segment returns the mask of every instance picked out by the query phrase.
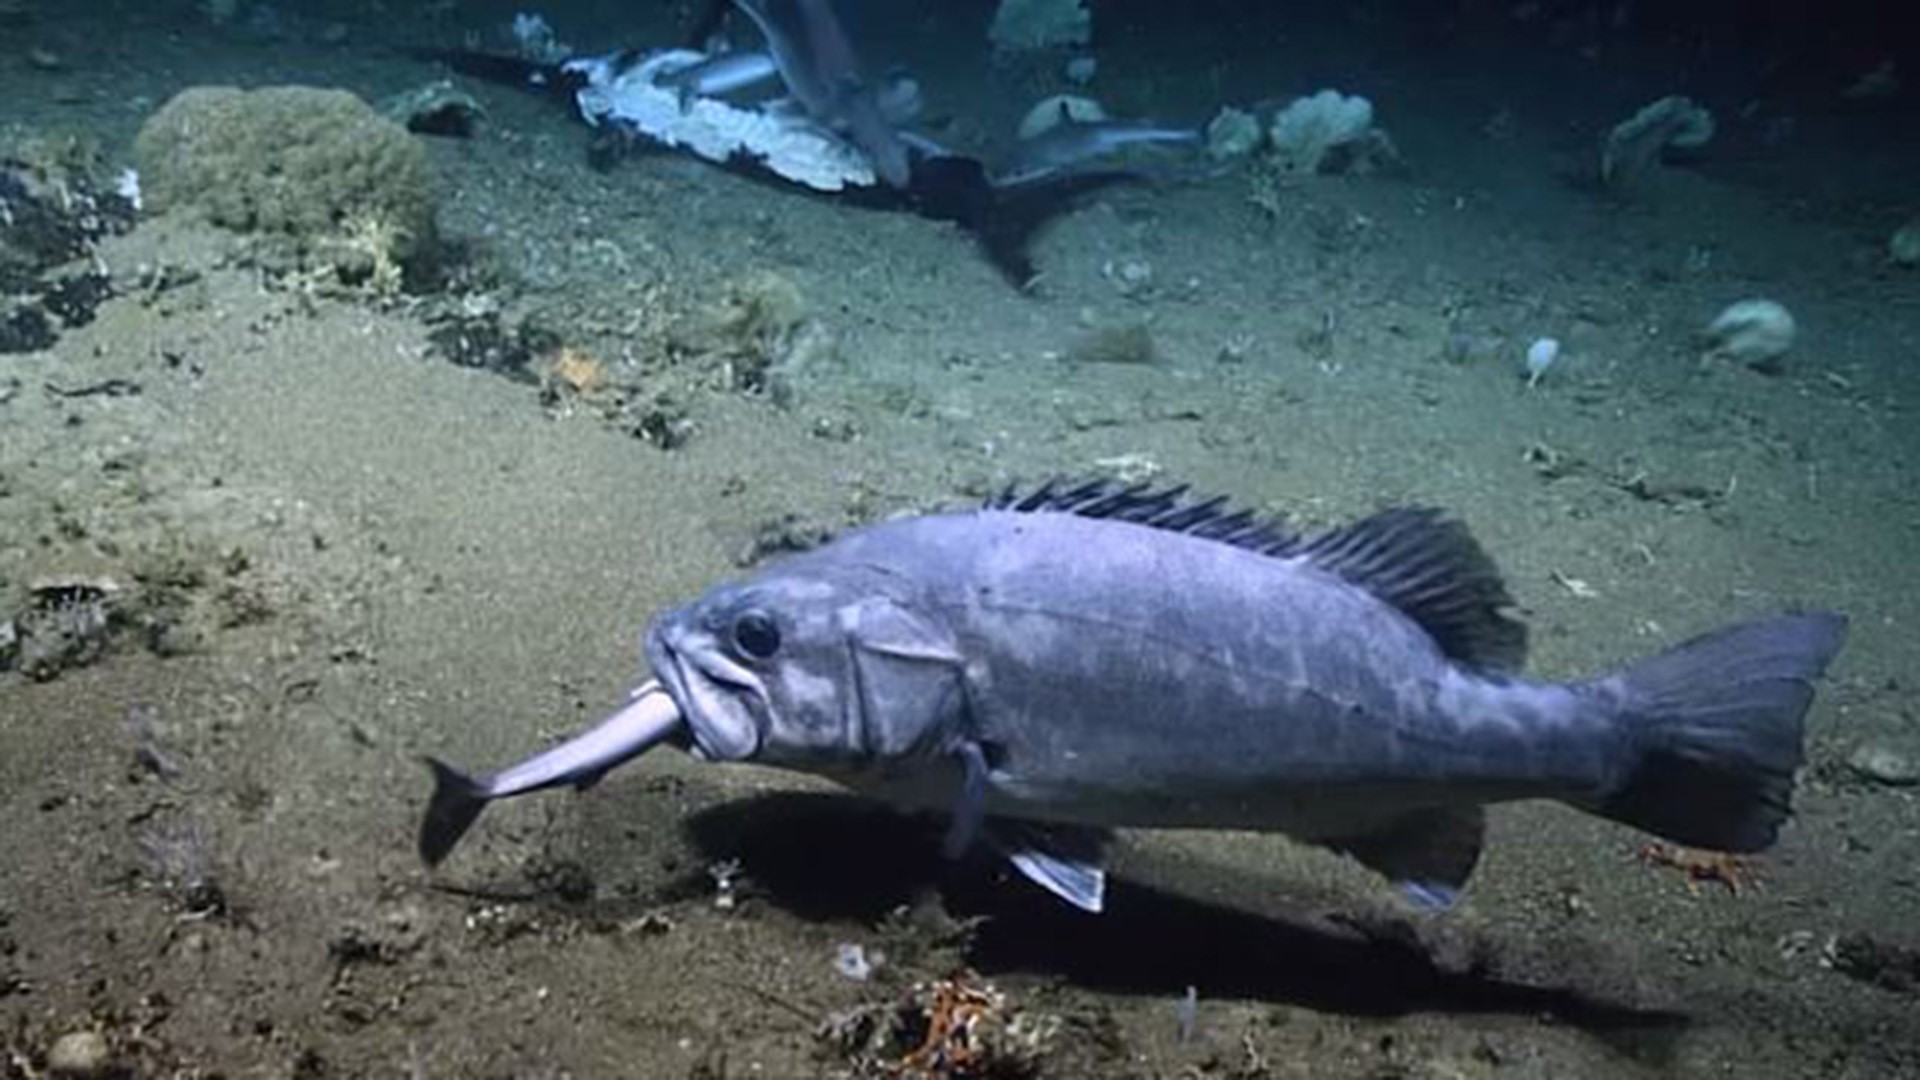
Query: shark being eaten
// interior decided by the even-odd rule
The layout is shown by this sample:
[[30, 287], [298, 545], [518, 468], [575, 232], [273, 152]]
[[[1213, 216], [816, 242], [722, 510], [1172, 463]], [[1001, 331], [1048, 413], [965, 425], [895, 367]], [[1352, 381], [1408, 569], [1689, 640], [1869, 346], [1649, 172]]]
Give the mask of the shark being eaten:
[[1140, 178], [1121, 169], [1023, 168], [1012, 183], [1001, 183], [985, 162], [947, 149], [907, 128], [918, 107], [918, 84], [898, 72], [871, 78], [829, 0], [711, 0], [694, 36], [702, 46], [730, 9], [743, 13], [763, 40], [764, 48], [725, 50], [698, 48], [629, 49], [556, 61], [458, 50], [409, 49], [414, 57], [444, 63], [460, 73], [545, 94], [567, 103], [588, 126], [621, 139], [667, 148], [752, 177], [868, 208], [906, 212], [957, 224], [977, 239], [993, 264], [1017, 287], [1025, 288], [1037, 277], [1027, 247], [1036, 230], [1089, 192]]

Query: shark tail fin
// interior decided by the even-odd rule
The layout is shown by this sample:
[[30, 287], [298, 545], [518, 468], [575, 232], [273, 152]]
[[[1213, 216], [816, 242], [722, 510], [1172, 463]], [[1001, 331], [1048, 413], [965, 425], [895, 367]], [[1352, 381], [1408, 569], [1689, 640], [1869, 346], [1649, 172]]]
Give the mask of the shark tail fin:
[[434, 867], [448, 855], [477, 819], [489, 800], [485, 786], [464, 772], [436, 758], [426, 756], [425, 762], [434, 774], [434, 787], [419, 833], [418, 850], [423, 862]]
[[1803, 761], [1804, 720], [1818, 679], [1841, 648], [1847, 630], [1845, 617], [1831, 612], [1780, 615], [1742, 623], [1704, 635], [1637, 664], [1610, 678], [1622, 693], [1622, 718], [1636, 756], [1621, 782], [1590, 807], [1601, 815], [1688, 846], [1739, 853], [1755, 852], [1771, 846], [1789, 813], [1795, 773]]

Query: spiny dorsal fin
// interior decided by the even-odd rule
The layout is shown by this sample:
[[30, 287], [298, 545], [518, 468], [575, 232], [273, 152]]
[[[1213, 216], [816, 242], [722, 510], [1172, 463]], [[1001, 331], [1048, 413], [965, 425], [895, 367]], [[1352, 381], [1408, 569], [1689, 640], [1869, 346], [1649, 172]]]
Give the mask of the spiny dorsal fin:
[[1231, 510], [1225, 497], [1191, 497], [1186, 484], [1157, 489], [1150, 483], [1123, 484], [1107, 477], [1074, 482], [1054, 479], [1026, 493], [1012, 486], [985, 501], [984, 508], [1027, 513], [1051, 512], [1122, 521], [1218, 541], [1279, 558], [1304, 560], [1371, 593], [1418, 623], [1450, 659], [1482, 670], [1513, 670], [1524, 662], [1527, 629], [1505, 613], [1513, 604], [1496, 567], [1462, 524], [1431, 508], [1396, 508], [1311, 536], [1296, 535], [1276, 521], [1243, 509]]

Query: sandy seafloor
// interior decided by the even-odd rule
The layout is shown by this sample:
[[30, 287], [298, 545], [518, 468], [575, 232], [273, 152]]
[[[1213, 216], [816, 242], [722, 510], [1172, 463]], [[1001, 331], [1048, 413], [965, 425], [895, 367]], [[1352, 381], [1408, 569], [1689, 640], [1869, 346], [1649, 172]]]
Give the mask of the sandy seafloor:
[[[1706, 79], [1659, 56], [1458, 46], [1436, 58], [1416, 34], [1358, 16], [1276, 35], [1104, 26], [1095, 92], [1122, 111], [1198, 121], [1217, 104], [1337, 86], [1371, 94], [1409, 165], [1404, 176], [1321, 177], [1285, 185], [1275, 215], [1253, 206], [1244, 172], [1186, 173], [1097, 196], [1040, 237], [1038, 289], [1018, 295], [950, 227], [802, 198], [662, 155], [589, 170], [579, 126], [538, 100], [474, 84], [490, 115], [477, 138], [431, 146], [445, 189], [441, 226], [511, 272], [495, 296], [636, 381], [650, 377], [644, 333], [756, 272], [786, 276], [835, 347], [800, 377], [792, 403], [716, 391], [690, 400], [691, 438], [671, 451], [634, 437], [587, 402], [447, 362], [429, 345], [423, 305], [308, 296], [263, 280], [228, 235], [152, 220], [101, 248], [120, 292], [49, 352], [1, 356], [0, 614], [23, 609], [36, 582], [77, 576], [168, 599], [164, 649], [122, 631], [101, 658], [44, 682], [0, 674], [0, 1073], [38, 1076], [57, 1037], [97, 1030], [126, 1076], [845, 1076], [858, 1064], [816, 1034], [832, 1015], [889, 1002], [964, 965], [1055, 1031], [1039, 1075], [1121, 1077], [1920, 1076], [1920, 863], [1917, 790], [1873, 781], [1848, 764], [1864, 748], [1920, 757], [1914, 705], [1920, 275], [1885, 265], [1885, 236], [1916, 209], [1916, 155], [1872, 108], [1799, 102], [1793, 138], [1769, 144]], [[1797, 820], [1738, 893], [1641, 860], [1644, 837], [1549, 804], [1496, 808], [1486, 860], [1457, 911], [1422, 916], [1353, 864], [1267, 836], [1128, 834], [1105, 916], [1079, 916], [984, 860], [941, 866], [935, 824], [903, 821], [796, 776], [657, 753], [582, 795], [554, 794], [496, 807], [438, 875], [413, 854], [427, 751], [483, 766], [511, 761], [596, 718], [640, 677], [635, 639], [647, 616], [734, 572], [755, 539], [965, 500], [1004, 480], [1110, 467], [1115, 459], [1312, 524], [1412, 501], [1450, 508], [1500, 561], [1533, 629], [1533, 673], [1574, 677], [1747, 614], [1798, 604], [1848, 611], [1853, 637], [1815, 705]], [[48, 5], [0, 38], [0, 97], [10, 123], [88, 132], [123, 162], [140, 121], [179, 87], [205, 83], [342, 85], [373, 99], [437, 75], [384, 49], [506, 20], [507, 8], [400, 19], [342, 7], [343, 41], [319, 45], [316, 20], [276, 40], [130, 4], [104, 14]], [[1710, 99], [1726, 120], [1714, 150], [1622, 202], [1578, 182], [1606, 125], [1674, 88]], [[1020, 78], [990, 78], [974, 11], [893, 28], [956, 141], [987, 148], [1028, 100]], [[1759, 294], [1789, 305], [1802, 334], [1780, 375], [1699, 361], [1698, 329], [1726, 303]], [[1160, 355], [1151, 365], [1079, 364], [1063, 357], [1087, 324], [1147, 323]], [[560, 23], [570, 40], [671, 35], [666, 13], [599, 6]], [[1529, 390], [1518, 357], [1536, 335], [1559, 336], [1567, 357]], [[834, 969], [843, 942], [885, 957], [864, 983]], [[738, 859], [737, 903], [718, 906], [710, 866]], [[47, 391], [112, 378], [139, 393], [64, 398]], [[137, 287], [159, 265], [193, 280], [174, 289]], [[1487, 344], [1448, 360], [1455, 328]]]

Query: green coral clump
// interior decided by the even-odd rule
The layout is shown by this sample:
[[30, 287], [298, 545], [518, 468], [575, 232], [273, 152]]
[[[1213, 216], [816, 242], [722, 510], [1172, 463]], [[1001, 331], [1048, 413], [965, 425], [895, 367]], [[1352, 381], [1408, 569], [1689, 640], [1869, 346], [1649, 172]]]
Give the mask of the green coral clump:
[[791, 356], [809, 322], [807, 304], [797, 285], [784, 275], [763, 270], [727, 283], [716, 301], [700, 311], [690, 344], [694, 353], [704, 358], [709, 365], [719, 365], [726, 373], [724, 381], [732, 389], [757, 392], [767, 387], [770, 372]]
[[301, 265], [331, 265], [344, 274], [358, 272], [383, 275], [427, 252], [433, 238], [437, 190], [427, 155], [415, 137], [348, 91], [283, 85], [247, 91], [231, 87], [193, 87], [174, 96], [143, 125], [134, 149], [149, 210], [161, 213], [186, 211], [227, 229], [255, 235], [289, 251]]

